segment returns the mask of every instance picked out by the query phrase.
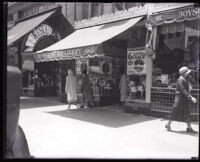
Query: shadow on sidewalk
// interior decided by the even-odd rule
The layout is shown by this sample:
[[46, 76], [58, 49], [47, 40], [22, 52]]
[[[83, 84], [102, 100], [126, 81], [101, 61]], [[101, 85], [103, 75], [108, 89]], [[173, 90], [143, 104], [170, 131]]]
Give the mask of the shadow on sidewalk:
[[169, 132], [181, 134], [185, 135], [189, 135], [197, 137], [199, 136], [199, 132], [195, 133], [188, 133], [185, 131], [178, 131], [173, 130], [169, 131]]
[[116, 128], [134, 124], [145, 122], [152, 120], [156, 120], [157, 118], [150, 117], [141, 115], [133, 114], [121, 113], [113, 111], [111, 111], [95, 108], [96, 109], [79, 110], [81, 109], [76, 110], [76, 109], [69, 110], [51, 111], [46, 111], [46, 113], [49, 113], [54, 115], [58, 115], [62, 117], [69, 118], [86, 122], [88, 122], [105, 126], [112, 127]]
[[45, 107], [55, 106], [62, 105], [67, 105], [63, 103], [62, 103], [55, 97], [20, 97], [20, 109], [34, 108]]

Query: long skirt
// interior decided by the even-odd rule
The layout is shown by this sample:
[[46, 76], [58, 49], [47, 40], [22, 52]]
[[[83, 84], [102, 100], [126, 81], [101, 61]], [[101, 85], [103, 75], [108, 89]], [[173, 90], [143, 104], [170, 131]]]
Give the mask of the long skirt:
[[83, 93], [84, 103], [88, 103], [92, 104], [93, 102], [92, 94], [88, 93], [84, 91]]
[[185, 122], [189, 122], [191, 121], [190, 116], [189, 102], [185, 100], [186, 101], [180, 100], [182, 101], [178, 102], [179, 103], [175, 105], [174, 103], [174, 105], [171, 113], [171, 117], [170, 119], [172, 120]]

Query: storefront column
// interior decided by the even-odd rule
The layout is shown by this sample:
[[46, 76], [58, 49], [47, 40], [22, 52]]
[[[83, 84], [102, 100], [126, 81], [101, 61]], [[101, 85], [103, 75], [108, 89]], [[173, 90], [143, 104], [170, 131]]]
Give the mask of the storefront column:
[[152, 68], [153, 68], [152, 64], [153, 66], [152, 62], [152, 58], [149, 56], [147, 56], [146, 59], [146, 64], [147, 68], [146, 75], [146, 103], [150, 103], [151, 101], [151, 94], [152, 80]]
[[[147, 71], [146, 78], [146, 103], [151, 103], [151, 94], [152, 80], [153, 64], [153, 59], [155, 58], [155, 54], [154, 52], [152, 56], [148, 55], [146, 58], [146, 63], [147, 69], [146, 73]], [[155, 51], [156, 43], [157, 32], [157, 28], [158, 27], [154, 26], [152, 28], [152, 45], [153, 51]]]

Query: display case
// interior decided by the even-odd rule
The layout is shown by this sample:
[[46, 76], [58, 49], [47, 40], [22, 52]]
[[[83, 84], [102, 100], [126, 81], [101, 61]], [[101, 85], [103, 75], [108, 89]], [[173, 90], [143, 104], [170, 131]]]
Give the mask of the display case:
[[81, 95], [81, 91], [80, 90], [83, 77], [81, 73], [82, 70], [86, 68], [88, 72], [89, 79], [91, 83], [93, 91], [93, 95], [94, 99], [98, 106], [99, 105], [107, 105], [111, 104], [115, 102], [119, 102], [119, 87], [118, 89], [119, 83], [119, 69], [121, 64], [125, 63], [125, 59], [114, 58], [109, 56], [104, 56], [102, 57], [87, 58], [81, 59], [77, 59], [76, 62], [76, 73], [78, 88], [78, 93], [79, 97]]

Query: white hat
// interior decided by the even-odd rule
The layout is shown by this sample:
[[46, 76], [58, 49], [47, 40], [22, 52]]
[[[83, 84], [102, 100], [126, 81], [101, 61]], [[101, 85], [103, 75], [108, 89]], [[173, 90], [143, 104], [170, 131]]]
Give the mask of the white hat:
[[179, 74], [182, 75], [186, 74], [187, 76], [191, 71], [191, 70], [184, 66], [185, 67], [181, 67], [179, 70]]

